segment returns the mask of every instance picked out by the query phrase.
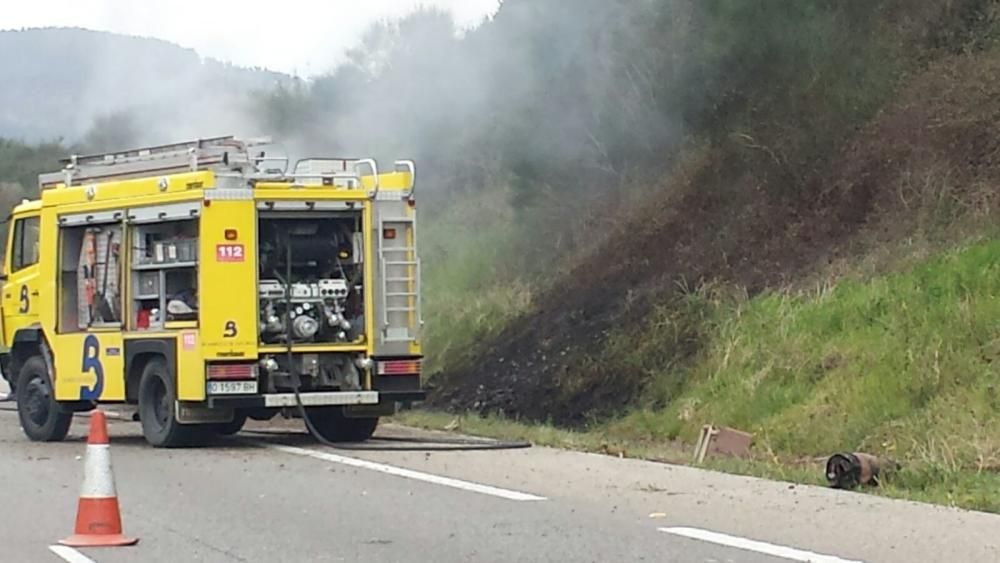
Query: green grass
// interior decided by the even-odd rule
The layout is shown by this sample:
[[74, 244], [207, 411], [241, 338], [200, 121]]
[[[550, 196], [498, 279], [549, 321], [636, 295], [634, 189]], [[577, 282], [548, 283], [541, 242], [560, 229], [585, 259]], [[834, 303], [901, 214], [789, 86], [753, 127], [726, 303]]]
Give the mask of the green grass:
[[642, 419], [649, 436], [693, 438], [702, 423], [713, 422], [743, 428], [765, 436], [771, 449], [810, 457], [841, 449], [864, 449], [903, 458], [923, 457], [940, 458], [943, 452], [926, 448], [933, 434], [954, 438], [954, 463], [965, 468], [987, 450], [991, 455], [1000, 442], [989, 437], [1000, 421], [996, 392], [1000, 339], [1000, 242], [991, 242], [953, 251], [905, 271], [864, 281], [844, 281], [833, 287], [796, 295], [773, 293], [718, 308], [712, 340], [688, 375], [684, 389], [667, 408], [654, 413], [635, 413], [621, 423]]
[[450, 362], [460, 361], [478, 341], [493, 335], [511, 319], [525, 310], [531, 302], [532, 290], [528, 283], [499, 266], [510, 262], [508, 255], [516, 236], [505, 203], [500, 195], [474, 205], [453, 205], [444, 212], [429, 218], [429, 225], [421, 231], [421, 252], [424, 262], [424, 309], [426, 325], [426, 371], [432, 374], [441, 370]]
[[[844, 281], [810, 291], [766, 293], [752, 299], [709, 289], [688, 293], [683, 306], [685, 314], [661, 312], [647, 316], [644, 343], [613, 337], [608, 340], [609, 354], [650, 380], [644, 402], [623, 417], [576, 432], [494, 418], [459, 417], [458, 430], [486, 436], [529, 439], [536, 444], [685, 463], [701, 425], [709, 423], [739, 428], [755, 433], [753, 460], [712, 461], [711, 468], [807, 483], [822, 482], [822, 459], [837, 451], [863, 451], [892, 458], [903, 468], [878, 491], [887, 495], [1000, 512], [1000, 240], [957, 248], [890, 274]], [[660, 348], [672, 346], [679, 334], [697, 334], [705, 341], [693, 360], [677, 364]], [[453, 419], [413, 410], [400, 415], [404, 423], [440, 428]]]

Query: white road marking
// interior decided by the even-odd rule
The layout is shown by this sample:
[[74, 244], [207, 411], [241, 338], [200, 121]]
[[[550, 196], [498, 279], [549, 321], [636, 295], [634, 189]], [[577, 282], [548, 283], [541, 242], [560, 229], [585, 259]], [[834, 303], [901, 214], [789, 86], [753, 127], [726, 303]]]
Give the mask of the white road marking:
[[548, 500], [543, 497], [520, 492], [436, 475], [354, 458], [298, 447], [260, 443], [265, 447], [291, 454], [304, 456], [350, 466], [367, 469], [401, 477], [418, 480], [444, 486], [498, 497], [516, 501], [537, 501]]
[[48, 548], [58, 556], [69, 563], [96, 563], [95, 561], [87, 557], [75, 549], [67, 546], [57, 545], [52, 545]]
[[864, 563], [860, 561], [843, 559], [835, 556], [820, 554], [743, 538], [695, 528], [679, 527], [659, 528], [659, 531], [671, 534], [749, 551], [752, 551], [785, 559], [807, 563]]

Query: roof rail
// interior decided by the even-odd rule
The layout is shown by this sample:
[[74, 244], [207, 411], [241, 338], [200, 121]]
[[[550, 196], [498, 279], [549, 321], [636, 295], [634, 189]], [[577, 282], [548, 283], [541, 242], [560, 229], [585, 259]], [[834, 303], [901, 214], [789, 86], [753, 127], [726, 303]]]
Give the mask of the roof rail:
[[231, 170], [254, 166], [254, 159], [248, 154], [248, 147], [256, 143], [247, 143], [236, 139], [232, 136], [224, 136], [177, 143], [137, 148], [120, 151], [87, 155], [73, 155], [60, 161], [64, 166], [61, 171], [39, 174], [39, 188], [49, 189], [62, 184], [66, 187], [81, 183], [141, 177], [153, 174], [165, 174], [221, 167]]
[[[290, 174], [287, 170], [289, 158], [269, 156], [262, 152], [254, 154], [251, 147], [273, 144], [269, 138], [242, 141], [231, 135], [89, 155], [72, 155], [60, 161], [64, 166], [60, 171], [40, 174], [37, 179], [42, 190], [115, 180], [121, 180], [202, 170], [211, 170], [222, 176], [239, 176], [252, 180], [276, 180], [307, 184], [314, 182], [357, 190], [364, 185], [362, 169], [368, 168], [374, 181], [368, 197], [377, 198], [379, 191], [379, 170], [375, 159], [365, 158], [312, 157], [298, 160]], [[398, 161], [396, 165], [397, 170], [408, 170], [413, 174], [413, 164], [409, 161]], [[276, 169], [271, 163], [280, 163]], [[408, 196], [412, 197], [412, 185]]]
[[320, 180], [325, 183], [354, 189], [359, 188], [363, 185], [362, 174], [359, 170], [359, 165], [364, 165], [370, 168], [374, 181], [374, 191], [370, 194], [373, 198], [378, 190], [378, 167], [376, 161], [370, 158], [316, 157], [308, 157], [297, 160], [291, 176], [295, 182], [301, 182], [309, 180]]
[[192, 149], [223, 146], [242, 146], [241, 142], [237, 141], [234, 136], [221, 136], [217, 137], [168, 144], [134, 148], [125, 150], [87, 155], [75, 155], [59, 160], [63, 165], [73, 163], [80, 165], [104, 163], [109, 159], [118, 159], [142, 157], [148, 157]]

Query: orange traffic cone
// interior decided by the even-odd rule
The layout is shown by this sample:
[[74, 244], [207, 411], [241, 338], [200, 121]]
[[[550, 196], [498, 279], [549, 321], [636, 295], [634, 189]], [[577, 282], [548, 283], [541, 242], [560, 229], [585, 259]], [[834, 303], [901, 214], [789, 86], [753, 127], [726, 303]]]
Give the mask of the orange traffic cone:
[[110, 450], [105, 413], [95, 409], [91, 414], [85, 461], [85, 476], [78, 504], [74, 535], [58, 542], [64, 545], [75, 547], [125, 546], [137, 544], [138, 539], [122, 536], [122, 525], [111, 463]]

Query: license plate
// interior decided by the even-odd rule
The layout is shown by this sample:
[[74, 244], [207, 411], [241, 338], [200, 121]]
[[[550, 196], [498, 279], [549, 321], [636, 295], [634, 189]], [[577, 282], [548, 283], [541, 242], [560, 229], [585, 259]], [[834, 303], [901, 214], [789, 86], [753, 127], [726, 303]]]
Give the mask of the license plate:
[[225, 394], [257, 394], [257, 380], [252, 381], [209, 381], [207, 390], [208, 394], [216, 395]]

